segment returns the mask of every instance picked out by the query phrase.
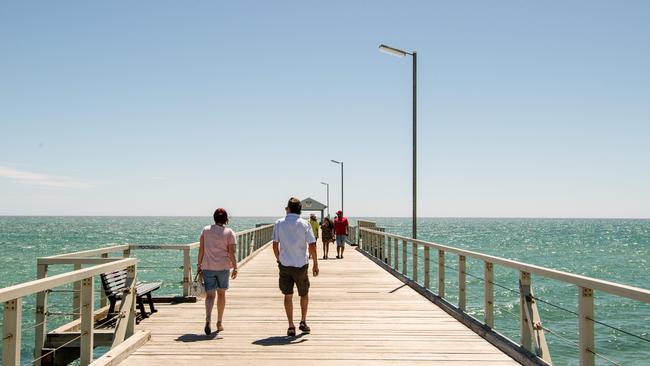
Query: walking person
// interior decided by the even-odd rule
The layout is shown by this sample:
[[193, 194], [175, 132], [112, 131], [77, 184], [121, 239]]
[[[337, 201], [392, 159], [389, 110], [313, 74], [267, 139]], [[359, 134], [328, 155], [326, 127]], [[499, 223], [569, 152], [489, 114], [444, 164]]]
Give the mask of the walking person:
[[312, 213], [310, 216], [310, 218], [309, 223], [312, 229], [314, 236], [316, 240], [317, 241], [319, 237], [319, 223], [318, 223], [316, 215]]
[[310, 285], [308, 273], [309, 264], [307, 249], [313, 261], [313, 276], [318, 276], [319, 272], [316, 248], [316, 240], [311, 225], [305, 220], [300, 218], [301, 210], [301, 201], [293, 196], [288, 202], [286, 216], [275, 223], [273, 230], [273, 249], [279, 269], [279, 287], [284, 296], [284, 306], [288, 322], [287, 336], [296, 336], [296, 329], [293, 320], [293, 299], [294, 283], [297, 288], [300, 297], [301, 317], [299, 328], [303, 333], [310, 333], [310, 327], [306, 324], [306, 319], [309, 299], [308, 294]]
[[343, 216], [343, 213], [340, 209], [337, 213], [337, 216], [334, 220], [334, 226], [336, 237], [337, 259], [343, 259], [343, 253], [344, 253], [346, 237], [349, 235], [349, 227], [347, 218]]
[[237, 262], [235, 258], [236, 236], [232, 229], [225, 227], [229, 220], [227, 212], [222, 208], [218, 208], [213, 215], [215, 224], [206, 226], [201, 233], [197, 267], [203, 278], [206, 292], [205, 306], [206, 314], [204, 331], [206, 335], [211, 334], [211, 317], [216, 295], [218, 316], [216, 326], [218, 332], [223, 331], [222, 321], [226, 303], [226, 291], [229, 287], [229, 279], [237, 278]]
[[323, 249], [324, 254], [323, 259], [328, 259], [329, 245], [332, 242], [334, 242], [334, 225], [329, 217], [325, 217], [321, 226], [322, 237]]

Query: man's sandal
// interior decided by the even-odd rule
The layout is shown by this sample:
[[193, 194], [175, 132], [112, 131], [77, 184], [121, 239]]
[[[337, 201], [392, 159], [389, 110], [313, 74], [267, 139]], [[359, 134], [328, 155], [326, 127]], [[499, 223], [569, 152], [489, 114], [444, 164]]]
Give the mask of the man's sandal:
[[301, 321], [300, 324], [299, 328], [303, 333], [308, 334], [309, 334], [311, 330], [309, 326], [307, 325], [305, 321]]
[[294, 337], [296, 336], [296, 333], [295, 326], [291, 326], [293, 327], [289, 327], [287, 331], [287, 336]]

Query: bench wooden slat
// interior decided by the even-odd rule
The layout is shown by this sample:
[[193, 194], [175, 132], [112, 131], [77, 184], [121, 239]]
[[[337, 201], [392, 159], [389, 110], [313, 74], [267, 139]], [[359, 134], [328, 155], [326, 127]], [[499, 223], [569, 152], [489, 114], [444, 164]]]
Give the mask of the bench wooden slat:
[[[114, 310], [116, 302], [117, 300], [121, 300], [124, 289], [126, 288], [127, 274], [127, 270], [119, 270], [100, 275], [103, 289], [110, 302], [109, 317]], [[162, 282], [136, 282], [136, 295], [139, 309], [143, 318], [148, 317], [144, 308], [143, 296], [146, 296], [152, 313], [156, 311], [150, 294], [161, 287]]]

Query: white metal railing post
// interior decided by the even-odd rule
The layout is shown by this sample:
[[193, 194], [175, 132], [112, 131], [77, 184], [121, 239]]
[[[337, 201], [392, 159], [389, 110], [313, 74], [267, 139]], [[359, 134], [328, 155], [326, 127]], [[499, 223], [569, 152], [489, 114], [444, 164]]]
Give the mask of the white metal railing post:
[[392, 246], [392, 237], [391, 237], [387, 235], [386, 237], [387, 245], [387, 264], [390, 266], [392, 263], [392, 251], [393, 253]]
[[94, 283], [93, 276], [82, 280], [81, 291], [81, 304], [80, 313], [81, 317], [80, 332], [81, 336], [80, 345], [80, 364], [83, 366], [89, 365], [93, 359], [93, 337], [94, 319], [93, 315], [94, 309]]
[[[520, 290], [520, 341], [522, 346], [526, 349], [532, 352], [532, 335], [529, 324], [528, 313], [526, 309], [527, 307], [527, 302], [524, 294]], [[530, 273], [524, 271], [520, 271], [520, 289], [525, 286], [531, 286], [531, 277]]]
[[445, 252], [442, 250], [438, 250], [438, 296], [442, 298], [444, 298], [445, 294]]
[[431, 288], [430, 287], [430, 248], [426, 245], [424, 248], [424, 279], [424, 287], [427, 289]]
[[402, 241], [402, 274], [406, 275], [407, 273], [407, 242], [404, 238]]
[[[79, 319], [79, 312], [81, 305], [81, 281], [78, 281], [73, 284], [72, 311], [72, 315], [73, 319]], [[75, 264], [74, 266], [74, 270], [78, 270], [82, 268], [80, 264]]]
[[459, 255], [459, 274], [458, 272], [459, 294], [458, 305], [461, 310], [464, 311], [466, 310], [466, 257], [462, 255]]
[[394, 266], [393, 266], [396, 271], [398, 271], [399, 267], [399, 242], [398, 238], [394, 238]]
[[[107, 299], [106, 295], [104, 291], [100, 291], [100, 307], [105, 307], [107, 304]], [[108, 253], [103, 253], [102, 255], [101, 253], [101, 258], [108, 258]]]
[[4, 302], [3, 339], [3, 351], [2, 364], [6, 366], [20, 366], [22, 323], [22, 297]]
[[184, 260], [183, 271], [183, 296], [185, 297], [189, 296], [190, 289], [190, 285], [192, 280], [192, 267], [190, 255], [190, 248], [188, 247], [183, 250], [183, 256]]
[[[47, 324], [47, 309], [48, 291], [43, 291], [38, 293], [36, 297], [35, 324], [35, 328], [34, 359], [39, 359], [35, 363], [36, 366], [40, 366], [40, 358], [42, 354], [42, 349], [45, 343]], [[48, 264], [37, 264], [37, 279], [41, 279], [47, 277], [48, 268]]]
[[417, 283], [418, 277], [418, 251], [417, 244], [416, 242], [412, 242], [412, 277], [413, 281]]
[[485, 322], [490, 328], [494, 328], [494, 309], [493, 268], [493, 263], [485, 262], [484, 265], [484, 282], [485, 302], [484, 306], [485, 310]]
[[583, 287], [579, 287], [579, 330], [580, 366], [591, 366], [595, 365], [595, 350], [594, 317], [594, 304], [593, 289]]

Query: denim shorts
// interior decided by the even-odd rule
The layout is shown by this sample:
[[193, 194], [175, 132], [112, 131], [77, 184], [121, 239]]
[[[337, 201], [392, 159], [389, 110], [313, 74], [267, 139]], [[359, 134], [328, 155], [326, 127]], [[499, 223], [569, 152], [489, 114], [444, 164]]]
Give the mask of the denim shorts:
[[203, 270], [202, 273], [206, 292], [215, 290], [220, 289], [226, 290], [229, 286], [230, 270], [221, 270], [217, 271], [209, 270]]
[[336, 238], [336, 243], [338, 247], [343, 247], [345, 245], [345, 241], [346, 237], [345, 235], [338, 235], [337, 233]]

